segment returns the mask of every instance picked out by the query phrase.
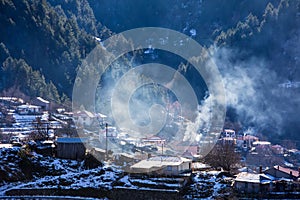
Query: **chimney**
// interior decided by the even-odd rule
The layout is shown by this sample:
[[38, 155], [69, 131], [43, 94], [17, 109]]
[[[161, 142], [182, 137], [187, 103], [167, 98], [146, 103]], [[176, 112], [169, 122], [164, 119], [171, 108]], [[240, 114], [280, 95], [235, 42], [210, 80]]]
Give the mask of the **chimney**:
[[290, 171], [290, 178], [293, 179], [292, 171]]
[[259, 169], [259, 173], [262, 174], [262, 166], [260, 164]]
[[298, 169], [298, 177], [300, 177], [300, 166]]

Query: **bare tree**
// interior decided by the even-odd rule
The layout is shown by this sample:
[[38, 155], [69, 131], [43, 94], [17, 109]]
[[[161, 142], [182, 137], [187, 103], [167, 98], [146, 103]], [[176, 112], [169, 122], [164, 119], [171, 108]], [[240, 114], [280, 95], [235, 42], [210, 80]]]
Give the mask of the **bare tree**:
[[217, 168], [218, 167], [222, 167], [224, 170], [229, 171], [233, 168], [232, 167], [236, 165], [240, 160], [240, 156], [235, 150], [234, 144], [229, 142], [224, 141], [220, 143], [217, 143], [214, 147], [206, 157], [204, 157], [204, 161], [213, 167]]
[[35, 130], [32, 134], [31, 132], [30, 138], [34, 140], [45, 140], [49, 138], [48, 131], [49, 131], [49, 127], [48, 123], [44, 123], [42, 122], [40, 117], [37, 117], [35, 121], [34, 120], [33, 125], [35, 129]]

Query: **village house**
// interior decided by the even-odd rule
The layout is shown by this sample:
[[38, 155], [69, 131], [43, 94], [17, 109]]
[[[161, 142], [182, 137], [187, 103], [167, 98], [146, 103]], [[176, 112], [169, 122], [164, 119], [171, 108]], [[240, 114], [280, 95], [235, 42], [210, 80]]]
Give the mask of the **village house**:
[[102, 149], [100, 148], [95, 147], [90, 150], [90, 154], [93, 156], [98, 160], [102, 161], [106, 160], [106, 153], [105, 149]]
[[236, 134], [234, 130], [230, 129], [224, 129], [224, 130], [221, 134], [222, 137], [228, 137], [235, 138], [236, 136]]
[[153, 136], [144, 138], [141, 139], [142, 143], [150, 145], [159, 146], [165, 145], [166, 140], [161, 138], [161, 137], [156, 136]]
[[297, 170], [289, 169], [291, 168], [282, 167], [278, 165], [277, 165], [272, 168], [265, 170], [264, 173], [269, 175], [275, 178], [276, 179], [282, 179], [280, 178], [290, 179], [295, 181], [299, 179], [300, 177], [300, 167], [298, 171]]
[[251, 135], [245, 135], [241, 136], [238, 136], [236, 140], [236, 143], [237, 147], [238, 147], [244, 150], [245, 151], [246, 151], [252, 148], [253, 144], [253, 142], [259, 141], [259, 138], [255, 136]]
[[25, 103], [25, 101], [23, 99], [15, 97], [0, 97], [0, 102], [7, 106], [17, 106]]
[[200, 154], [200, 145], [196, 143], [189, 144], [191, 143], [188, 142], [180, 142], [176, 144], [174, 150], [176, 150], [178, 152], [182, 153], [182, 156], [189, 159], [195, 159], [199, 158]]
[[175, 151], [179, 153], [183, 153], [190, 154], [197, 157], [200, 153], [200, 145], [201, 147], [200, 143], [199, 145], [200, 141], [198, 142], [192, 142], [192, 143], [189, 141], [175, 141], [173, 144], [174, 148], [174, 152]]
[[219, 144], [225, 144], [236, 145], [236, 139], [232, 137], [224, 137], [220, 138], [217, 142]]
[[[118, 131], [116, 127], [112, 126], [108, 126], [105, 128], [100, 130], [100, 136], [101, 138], [105, 138], [106, 136], [112, 138], [114, 138], [118, 136]], [[107, 132], [107, 136], [106, 134]]]
[[40, 106], [33, 105], [23, 104], [24, 105], [17, 106], [17, 113], [21, 115], [27, 115], [42, 114], [42, 110]]
[[299, 179], [300, 169], [299, 171], [279, 166], [274, 166], [273, 168], [267, 169], [264, 171], [260, 168], [260, 174], [244, 172], [237, 174], [234, 184], [234, 188], [238, 191], [244, 193], [260, 193], [265, 194], [269, 192], [288, 192], [299, 191], [300, 187]]
[[50, 108], [50, 102], [46, 100], [41, 97], [36, 97], [36, 98], [32, 100], [32, 103], [37, 106], [38, 106], [42, 107], [40, 108], [46, 111], [48, 111]]
[[256, 141], [252, 143], [254, 147], [267, 148], [269, 148], [271, 145], [272, 144], [268, 141]]
[[183, 152], [182, 156], [181, 154], [182, 157], [190, 159], [195, 160], [200, 157], [198, 156], [193, 154], [191, 151], [187, 150], [184, 152]]
[[85, 155], [86, 151], [85, 143], [87, 142], [87, 138], [70, 138], [64, 137], [66, 138], [57, 138], [56, 143], [57, 147], [56, 152], [57, 154], [55, 155], [59, 158], [68, 159], [79, 160], [83, 160]]
[[90, 126], [94, 123], [98, 121], [97, 118], [97, 116], [91, 112], [87, 111], [79, 111], [75, 112], [73, 116], [75, 121], [77, 122], [75, 123], [86, 126]]
[[256, 174], [257, 173], [242, 172], [238, 174], [237, 173], [234, 183], [234, 188], [238, 191], [242, 193], [250, 193], [269, 192], [270, 190], [271, 178], [262, 173]]
[[155, 156], [139, 162], [131, 166], [130, 168], [133, 173], [148, 174], [163, 175], [161, 176], [170, 175], [178, 175], [183, 172], [191, 169], [191, 167], [192, 161], [189, 159], [181, 157], [175, 156]]
[[212, 167], [209, 165], [204, 163], [198, 162], [193, 162], [192, 165], [192, 171], [207, 171], [211, 169]]
[[113, 155], [113, 163], [117, 165], [122, 166], [123, 169], [127, 171], [130, 170], [130, 166], [138, 162], [139, 161], [140, 161], [135, 155], [124, 153], [117, 153]]
[[96, 116], [98, 120], [98, 121], [100, 124], [100, 125], [104, 126], [107, 120], [107, 116], [101, 113], [97, 113]]
[[272, 145], [271, 148], [274, 153], [278, 155], [282, 155], [284, 152], [284, 148], [280, 145]]

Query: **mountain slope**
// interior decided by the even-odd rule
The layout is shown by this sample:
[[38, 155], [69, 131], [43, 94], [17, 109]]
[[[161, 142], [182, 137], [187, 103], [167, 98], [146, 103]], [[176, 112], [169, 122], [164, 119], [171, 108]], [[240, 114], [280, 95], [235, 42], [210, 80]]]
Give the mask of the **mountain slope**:
[[[81, 59], [95, 46], [95, 42], [92, 36], [79, 28], [75, 19], [65, 17], [56, 13], [54, 9], [45, 1], [31, 1], [29, 0], [17, 1], [6, 0], [1, 2], [0, 7], [1, 12], [0, 21], [2, 27], [0, 31], [0, 41], [6, 48], [12, 58], [22, 59], [35, 70], [37, 70], [44, 74], [47, 82], [53, 81], [61, 93], [64, 92], [71, 95], [72, 83], [76, 74], [76, 69], [79, 64]], [[5, 56], [1, 56], [3, 61]], [[14, 77], [17, 79], [20, 77]]]

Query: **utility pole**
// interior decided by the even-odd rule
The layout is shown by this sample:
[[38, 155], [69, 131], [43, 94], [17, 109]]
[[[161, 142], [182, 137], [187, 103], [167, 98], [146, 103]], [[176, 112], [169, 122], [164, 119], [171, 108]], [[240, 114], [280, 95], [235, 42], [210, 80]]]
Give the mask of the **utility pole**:
[[106, 146], [105, 155], [105, 159], [108, 160], [108, 123], [106, 123], [105, 126], [106, 140]]

